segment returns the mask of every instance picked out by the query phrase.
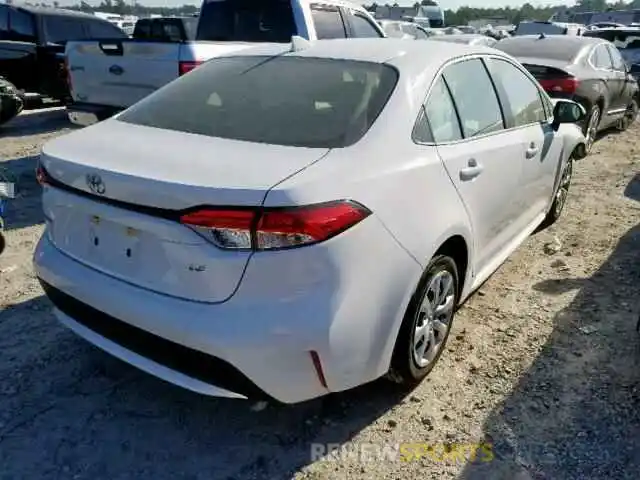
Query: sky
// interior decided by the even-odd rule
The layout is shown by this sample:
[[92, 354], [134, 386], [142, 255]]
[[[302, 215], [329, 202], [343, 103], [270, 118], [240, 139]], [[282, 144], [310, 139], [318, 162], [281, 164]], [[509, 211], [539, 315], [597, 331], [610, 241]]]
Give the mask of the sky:
[[[441, 0], [440, 5], [446, 9], [456, 9], [462, 6], [467, 6], [479, 8], [504, 7], [508, 6], [515, 7], [520, 6], [528, 1], [525, 0]], [[150, 6], [179, 6], [185, 4], [199, 4], [199, 0], [138, 0], [138, 3]], [[529, 0], [528, 3], [530, 3], [535, 6], [564, 4], [571, 5], [576, 2], [569, 0], [568, 2], [560, 0]], [[72, 5], [80, 2], [79, 0], [59, 0], [60, 5]], [[398, 0], [399, 5], [413, 5], [416, 0]], [[101, 2], [98, 0], [89, 0], [88, 3], [95, 5]], [[388, 0], [384, 1], [378, 1], [379, 5], [388, 2], [393, 4], [393, 0]], [[365, 2], [361, 1], [358, 3], [372, 3], [369, 1]]]

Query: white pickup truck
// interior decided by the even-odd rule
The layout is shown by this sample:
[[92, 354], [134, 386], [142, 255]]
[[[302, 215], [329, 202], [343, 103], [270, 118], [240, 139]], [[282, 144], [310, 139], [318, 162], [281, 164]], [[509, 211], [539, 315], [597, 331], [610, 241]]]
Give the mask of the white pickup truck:
[[164, 40], [128, 39], [72, 41], [67, 44], [65, 54], [72, 100], [67, 108], [70, 120], [75, 124], [88, 125], [107, 118], [137, 102], [159, 88], [188, 72], [206, 60], [265, 42], [288, 43], [294, 35], [311, 40], [338, 38], [385, 37], [381, 27], [361, 5], [341, 0], [205, 0], [202, 6], [195, 41], [166, 41], [172, 37], [171, 32], [163, 32]]

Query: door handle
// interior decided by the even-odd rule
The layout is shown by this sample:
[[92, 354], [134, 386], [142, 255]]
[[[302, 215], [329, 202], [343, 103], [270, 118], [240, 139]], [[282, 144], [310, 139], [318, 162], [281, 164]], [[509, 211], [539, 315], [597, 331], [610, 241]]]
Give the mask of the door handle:
[[534, 157], [538, 154], [539, 150], [539, 148], [533, 143], [531, 143], [531, 144], [527, 150], [526, 149], [526, 154], [525, 154], [527, 159], [530, 159]]
[[475, 159], [470, 159], [468, 162], [468, 166], [460, 170], [460, 179], [463, 181], [467, 181], [472, 180], [481, 174], [484, 168], [483, 166], [478, 163]]

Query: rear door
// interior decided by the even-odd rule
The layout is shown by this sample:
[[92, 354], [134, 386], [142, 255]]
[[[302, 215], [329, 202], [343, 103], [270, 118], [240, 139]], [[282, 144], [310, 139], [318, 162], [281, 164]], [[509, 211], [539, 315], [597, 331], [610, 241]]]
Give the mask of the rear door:
[[613, 68], [614, 72], [620, 77], [622, 85], [621, 87], [619, 107], [620, 110], [625, 109], [625, 112], [633, 96], [637, 90], [637, 84], [635, 79], [629, 77], [628, 73], [628, 65], [622, 56], [620, 51], [613, 45], [606, 45], [612, 58]]
[[522, 212], [529, 200], [521, 188], [525, 149], [520, 133], [505, 130], [504, 120], [495, 90], [483, 61], [479, 57], [456, 62], [447, 66], [431, 92], [425, 106], [426, 115], [441, 159], [469, 214], [474, 234], [477, 263], [474, 267], [476, 272], [483, 271], [516, 235], [522, 227]]
[[614, 73], [612, 59], [605, 43], [595, 46], [589, 58], [589, 62], [595, 71], [597, 79], [601, 80], [604, 86], [605, 99], [605, 111], [602, 112], [603, 120], [602, 127], [609, 125], [615, 121], [621, 114], [620, 110], [621, 96], [625, 85], [624, 78], [615, 72]]

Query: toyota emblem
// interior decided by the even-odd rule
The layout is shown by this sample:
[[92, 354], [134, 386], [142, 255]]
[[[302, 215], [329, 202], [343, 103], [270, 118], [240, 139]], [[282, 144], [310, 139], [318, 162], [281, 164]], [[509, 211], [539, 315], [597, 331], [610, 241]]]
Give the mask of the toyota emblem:
[[106, 187], [102, 179], [99, 175], [95, 174], [87, 174], [86, 178], [86, 182], [89, 189], [94, 193], [102, 195], [106, 192]]

